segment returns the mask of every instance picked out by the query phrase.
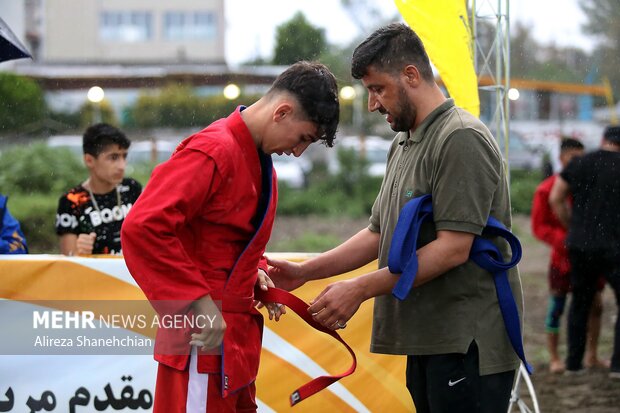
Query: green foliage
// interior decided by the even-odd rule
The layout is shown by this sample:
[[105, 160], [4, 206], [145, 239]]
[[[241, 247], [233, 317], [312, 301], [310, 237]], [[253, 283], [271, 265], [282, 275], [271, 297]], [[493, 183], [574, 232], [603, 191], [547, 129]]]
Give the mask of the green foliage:
[[302, 235], [293, 239], [286, 239], [269, 245], [269, 251], [274, 252], [280, 251], [285, 252], [307, 252], [326, 251], [333, 248], [344, 241], [333, 235], [323, 235], [310, 232], [307, 232]]
[[99, 103], [86, 102], [79, 108], [79, 123], [80, 129], [85, 129], [89, 126], [95, 123], [104, 122], [109, 124], [118, 126], [118, 121], [115, 113], [111, 105], [107, 100], [104, 100]]
[[17, 193], [10, 194], [8, 206], [11, 213], [19, 222], [28, 244], [30, 254], [47, 253], [55, 253], [59, 251], [58, 244], [58, 238], [55, 232], [55, 217], [60, 193], [54, 194], [21, 194]]
[[326, 215], [339, 216], [344, 215], [357, 218], [369, 215], [381, 183], [381, 178], [369, 176], [367, 172], [367, 162], [359, 157], [352, 151], [338, 151], [339, 161], [341, 166], [338, 174], [332, 176], [319, 166], [314, 168], [310, 175], [308, 188], [301, 190], [293, 190], [282, 186], [280, 190], [278, 209], [278, 214], [289, 215]]
[[[69, 150], [52, 148], [37, 143], [37, 145], [15, 147], [3, 152], [0, 157], [0, 187], [4, 193], [10, 196], [9, 207], [13, 215], [20, 221], [32, 253], [49, 253], [58, 251], [54, 222], [58, 199], [62, 193], [79, 182], [87, 173], [79, 161]], [[309, 186], [302, 190], [291, 189], [281, 184], [279, 190], [278, 215], [301, 216], [307, 215], [360, 218], [368, 216], [381, 184], [381, 178], [371, 177], [366, 172], [367, 164], [354, 153], [339, 150], [340, 173], [331, 176], [323, 164], [316, 164], [309, 177]], [[529, 214], [534, 191], [542, 178], [540, 172], [533, 172], [513, 170], [511, 174], [511, 194], [513, 213]], [[309, 231], [298, 239], [283, 242], [269, 246], [271, 251], [323, 251], [331, 248], [342, 241], [333, 237], [327, 237]], [[146, 163], [135, 165], [127, 170], [127, 175], [137, 179], [143, 186], [147, 184], [153, 165]]]
[[353, 46], [342, 48], [335, 46], [330, 46], [321, 53], [319, 60], [326, 65], [335, 76], [340, 87], [352, 84], [359, 81], [352, 78], [351, 73], [351, 58], [354, 50]]
[[312, 26], [301, 12], [297, 12], [292, 19], [284, 23], [276, 28], [276, 44], [274, 53], [273, 64], [278, 65], [289, 65], [301, 60], [316, 60], [321, 53], [326, 49], [327, 43], [324, 29], [319, 28]]
[[536, 188], [542, 180], [542, 173], [539, 171], [529, 171], [511, 170], [511, 177], [510, 188], [512, 209], [513, 213], [528, 214], [530, 213], [533, 200], [533, 196]]
[[0, 187], [5, 194], [14, 195], [12, 194], [52, 193], [59, 197], [62, 192], [77, 184], [76, 180], [86, 175], [85, 169], [80, 162], [68, 149], [50, 148], [41, 143], [24, 146], [15, 146], [3, 152], [0, 156]]
[[36, 82], [30, 79], [10, 73], [4, 73], [0, 72], [0, 132], [13, 130], [35, 122], [40, 121], [45, 117], [46, 107], [42, 90]]
[[[351, 151], [340, 150], [338, 154], [341, 170], [337, 175], [333, 176], [316, 166], [310, 174], [308, 187], [302, 190], [296, 190], [281, 186], [278, 207], [278, 214], [291, 216], [300, 215], [309, 215], [346, 216], [354, 218], [364, 217], [369, 215], [381, 184], [381, 178], [369, 176], [366, 171], [366, 162]], [[541, 171], [530, 171], [512, 170], [510, 188], [512, 209], [513, 213], [530, 214], [535, 189], [542, 180]]]
[[154, 168], [158, 164], [151, 162], [141, 162], [134, 165], [129, 165], [126, 170], [125, 176], [133, 178], [137, 181], [144, 187], [148, 181]]
[[546, 45], [539, 43], [532, 35], [532, 27], [518, 23], [512, 29], [510, 52], [511, 56], [511, 73], [512, 77], [559, 82], [582, 82], [592, 65], [592, 59], [584, 51], [571, 47], [558, 47], [554, 44]]
[[594, 61], [598, 63], [598, 67], [601, 77], [608, 77], [612, 85], [616, 99], [620, 94], [620, 76], [617, 59], [620, 53], [620, 3], [616, 0], [580, 0], [579, 3], [586, 17], [586, 22], [583, 27], [584, 31], [595, 36], [599, 41], [599, 46], [594, 54]]
[[153, 95], [142, 94], [138, 99], [130, 114], [126, 116], [135, 126], [144, 128], [157, 127], [180, 127], [205, 126], [218, 119], [228, 116], [241, 103], [248, 105], [254, 102], [258, 98], [254, 96], [241, 96], [234, 100], [229, 100], [221, 95], [202, 97], [195, 95], [191, 87], [180, 85], [169, 85]]
[[62, 124], [66, 125], [67, 129], [72, 130], [82, 130], [82, 116], [79, 110], [74, 112], [66, 111], [49, 111], [49, 118]]

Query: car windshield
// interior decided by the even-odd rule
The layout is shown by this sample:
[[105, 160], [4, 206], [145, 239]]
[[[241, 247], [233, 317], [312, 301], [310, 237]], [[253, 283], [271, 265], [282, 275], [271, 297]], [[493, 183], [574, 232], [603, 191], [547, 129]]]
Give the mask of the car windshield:
[[369, 162], [374, 163], [379, 163], [386, 162], [387, 158], [387, 149], [379, 148], [371, 148], [366, 150], [366, 158]]
[[[511, 130], [509, 141], [509, 151], [528, 151], [529, 147], [523, 142], [522, 136], [515, 132]], [[504, 139], [498, 139], [498, 143], [502, 152], [504, 152], [505, 144]]]

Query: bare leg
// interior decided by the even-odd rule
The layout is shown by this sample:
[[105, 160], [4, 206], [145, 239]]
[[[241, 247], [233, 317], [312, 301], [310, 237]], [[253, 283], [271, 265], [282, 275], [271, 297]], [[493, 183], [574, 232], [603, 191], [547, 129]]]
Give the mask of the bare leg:
[[561, 292], [552, 289], [549, 299], [549, 305], [547, 311], [547, 316], [545, 322], [547, 334], [547, 346], [550, 358], [549, 369], [551, 373], [562, 373], [565, 369], [565, 364], [558, 354], [560, 322], [562, 313], [563, 313], [566, 297], [566, 295]]
[[564, 371], [565, 367], [564, 363], [560, 357], [558, 353], [559, 333], [555, 332], [547, 332], [547, 341], [548, 349], [550, 356], [550, 362], [549, 369], [551, 373], [560, 373]]
[[589, 315], [587, 335], [586, 350], [584, 360], [585, 367], [590, 368], [602, 367], [609, 368], [609, 360], [602, 360], [598, 359], [598, 341], [600, 333], [601, 323], [603, 310], [602, 291], [598, 291], [595, 295], [591, 310]]

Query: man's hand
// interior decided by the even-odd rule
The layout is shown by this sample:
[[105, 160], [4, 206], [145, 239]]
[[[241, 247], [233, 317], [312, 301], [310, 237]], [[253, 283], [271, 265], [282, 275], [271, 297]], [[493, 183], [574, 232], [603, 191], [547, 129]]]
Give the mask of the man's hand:
[[[211, 298], [209, 294], [197, 300], [192, 303], [191, 308], [195, 317], [202, 316], [201, 319], [206, 321], [200, 333], [193, 333], [189, 344], [195, 346], [200, 347], [203, 352], [217, 347], [222, 343], [227, 325], [220, 311]], [[213, 323], [207, 321], [212, 320], [216, 317]]]
[[300, 263], [266, 257], [268, 264], [273, 268], [270, 268], [270, 275], [276, 287], [283, 289], [287, 291], [291, 291], [303, 285], [306, 281], [302, 274], [302, 267]]
[[88, 234], [83, 233], [78, 235], [76, 243], [77, 255], [91, 255], [93, 252], [94, 243], [96, 239], [96, 232], [92, 232]]
[[[263, 303], [258, 301], [254, 303], [259, 309], [265, 306], [267, 307], [269, 315], [269, 319], [272, 320], [275, 318], [275, 321], [279, 321], [280, 317], [284, 314], [286, 314], [286, 308], [284, 305], [277, 303]], [[275, 287], [274, 283], [264, 270], [260, 269], [259, 268], [257, 278], [257, 284], [261, 290], [267, 291], [269, 287]]]
[[315, 320], [327, 328], [334, 330], [345, 328], [347, 322], [355, 313], [359, 308], [364, 299], [364, 291], [360, 288], [356, 279], [352, 279], [335, 283], [328, 286], [312, 301], [308, 310]]

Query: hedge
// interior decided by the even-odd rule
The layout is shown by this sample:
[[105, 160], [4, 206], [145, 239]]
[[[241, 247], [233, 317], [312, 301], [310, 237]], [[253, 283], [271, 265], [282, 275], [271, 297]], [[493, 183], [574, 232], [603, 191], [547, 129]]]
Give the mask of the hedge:
[[[43, 145], [30, 145], [10, 149], [0, 154], [0, 191], [9, 197], [9, 208], [14, 216], [20, 221], [32, 253], [54, 253], [58, 251], [58, 243], [54, 228], [57, 203], [61, 194], [78, 183], [88, 175], [78, 159], [67, 150], [47, 148]], [[293, 216], [303, 215], [324, 216], [345, 216], [356, 218], [368, 216], [381, 183], [381, 179], [368, 176], [365, 172], [365, 162], [346, 152], [341, 155], [341, 172], [335, 176], [329, 175], [323, 165], [317, 164], [310, 174], [308, 187], [300, 190], [288, 188], [281, 183], [278, 210], [278, 214]], [[534, 190], [542, 178], [540, 172], [511, 171], [511, 192], [513, 212], [526, 214], [530, 212]], [[131, 175], [145, 185], [153, 165], [134, 165]], [[304, 236], [304, 241], [316, 245], [333, 244], [335, 239], [329, 239], [329, 234], [315, 234], [309, 233]], [[321, 236], [327, 238], [322, 241]]]

